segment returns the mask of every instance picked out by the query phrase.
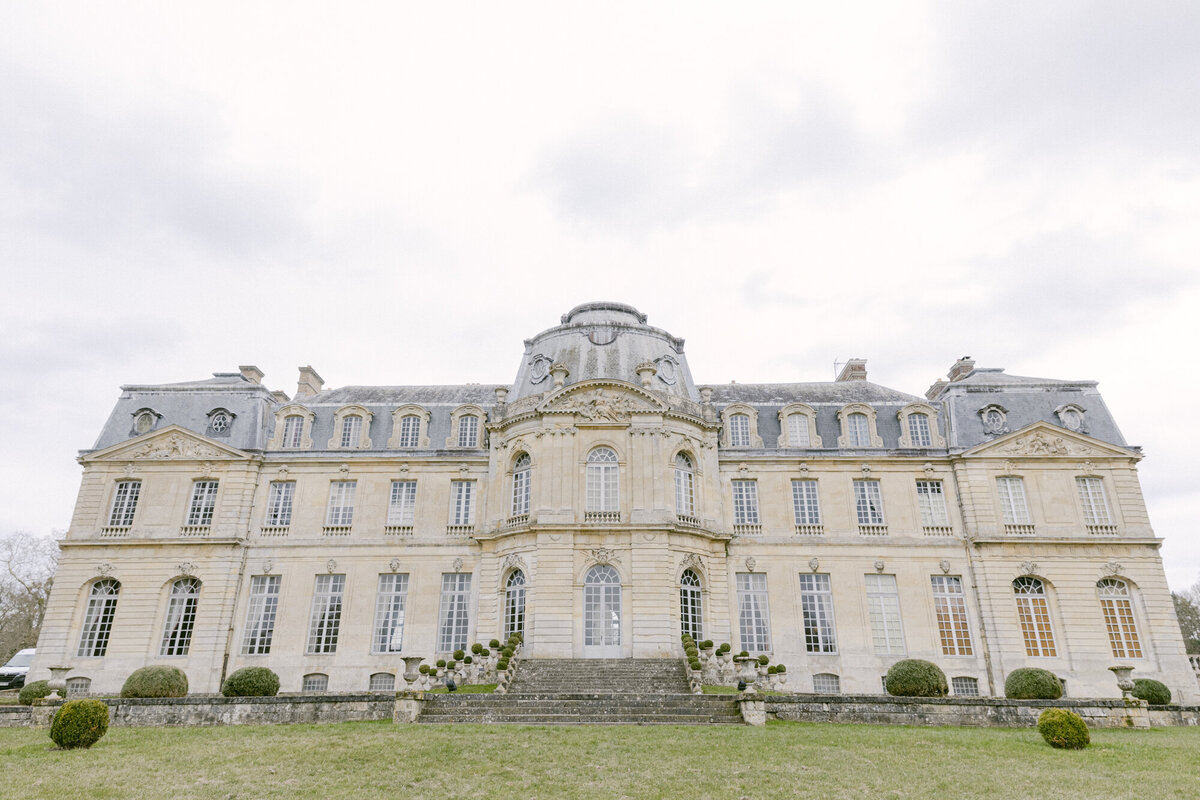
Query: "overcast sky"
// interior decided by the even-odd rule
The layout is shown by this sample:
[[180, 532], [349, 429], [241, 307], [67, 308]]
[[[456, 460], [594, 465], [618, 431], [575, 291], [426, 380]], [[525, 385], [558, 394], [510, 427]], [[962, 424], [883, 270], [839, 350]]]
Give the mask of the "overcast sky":
[[1146, 448], [1140, 474], [1171, 584], [1179, 589], [1200, 579], [1196, 345], [1200, 326], [1200, 4], [1193, 2], [812, 4], [688, 4], [25, 3], [0, 1], [0, 263], [5, 277], [0, 332], [5, 457], [0, 460], [0, 532], [65, 530], [78, 487], [77, 449], [91, 447], [123, 384], [191, 380], [257, 363], [270, 386], [294, 393], [297, 365], [312, 363], [328, 384], [511, 383], [526, 339], [576, 304], [597, 298], [630, 302], [686, 343], [698, 382], [830, 380], [835, 359], [866, 357], [871, 380], [918, 395], [962, 354], [1019, 375], [1096, 379], [1129, 442]]

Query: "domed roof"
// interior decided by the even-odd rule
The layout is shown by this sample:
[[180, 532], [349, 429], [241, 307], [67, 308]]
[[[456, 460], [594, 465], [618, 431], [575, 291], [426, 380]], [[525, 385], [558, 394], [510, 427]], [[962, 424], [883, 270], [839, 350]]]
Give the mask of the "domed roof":
[[651, 383], [650, 389], [696, 400], [698, 396], [684, 354], [684, 340], [645, 323], [648, 317], [630, 305], [613, 302], [589, 302], [577, 306], [562, 316], [560, 325], [542, 332], [525, 342], [525, 351], [513, 389], [514, 399], [547, 392], [553, 385], [549, 367], [559, 362], [569, 369], [566, 385], [597, 378], [607, 378], [639, 383], [638, 366], [648, 362], [655, 365], [656, 373]]

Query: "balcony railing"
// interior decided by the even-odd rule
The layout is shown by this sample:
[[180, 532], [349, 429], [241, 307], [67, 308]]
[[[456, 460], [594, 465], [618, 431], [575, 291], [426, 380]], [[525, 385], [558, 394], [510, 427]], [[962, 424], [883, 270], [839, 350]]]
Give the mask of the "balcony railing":
[[100, 528], [99, 536], [102, 538], [123, 538], [129, 535], [131, 529], [130, 526], [107, 526]]
[[701, 523], [699, 518], [691, 515], [681, 514], [677, 514], [676, 519], [678, 525], [690, 528], [701, 528]]
[[818, 536], [824, 534], [824, 528], [823, 524], [807, 524], [797, 523], [795, 526], [795, 534], [805, 536]]
[[1116, 525], [1110, 524], [1088, 524], [1086, 527], [1087, 532], [1092, 535], [1118, 535], [1118, 529]]
[[458, 525], [449, 524], [446, 528], [447, 535], [458, 536], [468, 536], [474, 533], [474, 524]]
[[287, 536], [289, 532], [289, 526], [285, 525], [263, 525], [260, 529], [260, 535], [268, 537], [276, 537]]
[[530, 520], [530, 515], [526, 513], [510, 516], [503, 524], [503, 529], [508, 530], [528, 525]]
[[735, 535], [761, 535], [762, 531], [762, 525], [758, 523], [744, 523], [740, 524], [734, 524], [733, 528]]
[[327, 525], [322, 528], [323, 535], [328, 536], [347, 536], [351, 534], [352, 526], [350, 525]]
[[923, 532], [925, 536], [952, 536], [954, 532], [952, 526], [925, 525], [923, 528]]
[[389, 524], [384, 527], [384, 535], [395, 536], [411, 536], [414, 532], [414, 526], [410, 524], [406, 525], [400, 524]]
[[209, 525], [185, 525], [180, 527], [180, 535], [184, 537], [206, 537], [209, 535], [211, 528]]
[[621, 523], [621, 515], [619, 511], [585, 511], [584, 518], [584, 523], [615, 524]]
[[859, 524], [858, 528], [860, 535], [877, 537], [878, 536], [886, 536], [888, 533], [888, 526], [885, 524]]
[[1004, 524], [1004, 531], [1006, 535], [1019, 536], [1028, 536], [1035, 534], [1035, 526], [1032, 524]]

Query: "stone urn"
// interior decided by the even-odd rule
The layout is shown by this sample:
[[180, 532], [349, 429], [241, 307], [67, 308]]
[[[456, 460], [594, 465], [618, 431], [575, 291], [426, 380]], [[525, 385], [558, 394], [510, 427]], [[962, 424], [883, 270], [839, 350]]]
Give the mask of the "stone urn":
[[1108, 667], [1115, 675], [1118, 687], [1121, 689], [1123, 698], [1127, 700], [1131, 699], [1134, 686], [1133, 680], [1131, 676], [1134, 667], [1122, 665]]
[[740, 656], [734, 656], [735, 676], [746, 683], [748, 685], [753, 684], [757, 677], [757, 659], [749, 656], [744, 657]]
[[47, 669], [49, 669], [51, 676], [48, 682], [48, 687], [52, 693], [49, 697], [56, 698], [61, 701], [66, 699], [66, 675], [74, 668], [70, 666], [52, 666]]
[[411, 684], [419, 678], [419, 667], [424, 658], [416, 656], [407, 656], [403, 658], [405, 666], [403, 677], [405, 681]]

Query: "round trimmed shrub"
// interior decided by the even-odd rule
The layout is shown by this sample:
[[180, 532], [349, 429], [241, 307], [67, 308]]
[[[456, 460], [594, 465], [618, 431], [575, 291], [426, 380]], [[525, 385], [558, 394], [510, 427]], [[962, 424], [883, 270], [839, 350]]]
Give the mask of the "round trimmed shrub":
[[1037, 728], [1046, 742], [1052, 747], [1062, 749], [1082, 749], [1090, 745], [1090, 734], [1082, 717], [1074, 712], [1059, 708], [1048, 708], [1038, 718]]
[[777, 674], [777, 667], [772, 665], [773, 666], [768, 666], [767, 671], [767, 675], [772, 675]]
[[1005, 683], [1005, 696], [1009, 699], [1032, 700], [1051, 700], [1060, 698], [1062, 694], [1062, 683], [1051, 671], [1039, 668], [1019, 668], [1010, 673], [1007, 677]]
[[501, 652], [501, 657], [506, 660], [510, 659], [514, 654], [514, 648], [511, 646], [506, 646]]
[[131, 673], [123, 685], [120, 697], [125, 698], [169, 698], [186, 696], [188, 691], [188, 680], [186, 674], [176, 667], [163, 665], [154, 665], [140, 668]]
[[461, 661], [465, 656], [465, 651], [462, 649], [458, 649], [453, 652], [453, 659], [456, 661]]
[[48, 687], [48, 680], [39, 680], [25, 685], [19, 692], [18, 698], [20, 705], [31, 705], [35, 699], [40, 699], [49, 696], [52, 690]]
[[51, 724], [49, 736], [62, 749], [88, 748], [101, 738], [106, 732], [109, 724], [109, 712], [106, 704], [97, 699], [79, 699], [65, 702], [56, 714]]
[[783, 663], [776, 666], [776, 671], [779, 675], [786, 672], [786, 667]]
[[277, 674], [268, 668], [259, 666], [240, 668], [228, 676], [221, 687], [221, 693], [227, 697], [249, 697], [276, 696], [280, 688], [280, 682]]
[[425, 675], [430, 673], [430, 668], [428, 664], [421, 664], [419, 668], [419, 674]]
[[465, 656], [463, 659], [463, 663], [469, 665], [473, 663], [473, 657], [471, 656]]
[[1165, 705], [1170, 703], [1172, 696], [1169, 688], [1161, 682], [1153, 679], [1134, 679], [1133, 696], [1146, 701], [1149, 705]]
[[701, 662], [697, 659], [692, 659], [689, 663], [690, 669], [694, 671], [698, 671], [702, 669]]
[[445, 668], [447, 664], [446, 659], [438, 659], [436, 662], [436, 668]]
[[708, 650], [713, 649], [715, 643], [711, 640], [705, 640], [701, 642], [700, 647], [703, 650]]
[[764, 666], [768, 665], [770, 660], [768, 655], [763, 654], [758, 657], [758, 663]]
[[491, 652], [488, 648], [482, 648], [479, 654], [482, 657], [486, 657], [490, 656]]
[[480, 655], [483, 649], [483, 645], [477, 642], [471, 646], [471, 652], [475, 655]]
[[717, 650], [718, 654], [730, 652], [731, 646], [728, 642], [720, 644]]
[[750, 656], [749, 655], [748, 651], [744, 650], [739, 652], [738, 657], [743, 658], [747, 658]]
[[507, 658], [501, 658], [496, 665], [496, 669], [499, 671], [507, 671], [509, 666], [509, 662]]
[[500, 647], [500, 643], [498, 639], [491, 639], [488, 646], [492, 649], [497, 649]]
[[455, 669], [457, 665], [457, 661], [453, 660], [446, 661], [446, 669], [451, 670]]
[[693, 640], [693, 636], [685, 632], [681, 634], [681, 641], [686, 642]]
[[906, 659], [897, 662], [889, 669], [885, 681], [886, 691], [892, 696], [921, 697], [942, 697], [948, 695], [948, 685], [944, 673], [936, 664], [920, 659]]

